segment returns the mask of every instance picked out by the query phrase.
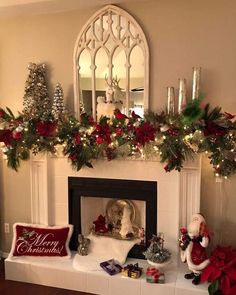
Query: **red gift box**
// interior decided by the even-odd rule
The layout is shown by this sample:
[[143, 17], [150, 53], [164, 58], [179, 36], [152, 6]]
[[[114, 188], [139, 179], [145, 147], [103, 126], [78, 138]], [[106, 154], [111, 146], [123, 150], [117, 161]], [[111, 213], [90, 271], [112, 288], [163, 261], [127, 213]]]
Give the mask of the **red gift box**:
[[165, 275], [159, 271], [159, 270], [154, 267], [148, 267], [146, 273], [146, 281], [149, 283], [159, 283], [159, 277]]

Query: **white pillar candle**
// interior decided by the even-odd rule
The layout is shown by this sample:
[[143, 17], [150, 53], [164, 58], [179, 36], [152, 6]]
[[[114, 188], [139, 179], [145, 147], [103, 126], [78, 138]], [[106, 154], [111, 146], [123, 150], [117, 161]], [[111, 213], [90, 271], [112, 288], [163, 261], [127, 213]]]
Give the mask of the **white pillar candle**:
[[170, 114], [174, 114], [175, 110], [175, 100], [174, 91], [174, 87], [167, 87], [167, 113]]
[[187, 102], [186, 89], [186, 79], [179, 79], [179, 89], [178, 106], [178, 113], [180, 114], [185, 107]]
[[194, 99], [198, 98], [200, 93], [199, 94], [200, 86], [201, 71], [201, 67], [193, 67], [193, 82], [192, 95], [192, 99]]

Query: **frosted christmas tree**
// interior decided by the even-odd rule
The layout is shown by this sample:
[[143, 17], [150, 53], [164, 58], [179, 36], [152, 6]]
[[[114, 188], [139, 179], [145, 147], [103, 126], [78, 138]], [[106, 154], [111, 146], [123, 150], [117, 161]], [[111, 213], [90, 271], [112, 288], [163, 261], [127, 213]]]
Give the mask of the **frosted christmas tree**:
[[164, 247], [164, 238], [163, 233], [159, 233], [158, 235], [152, 235], [152, 239], [150, 241], [150, 245], [147, 250], [143, 253], [148, 262], [152, 265], [165, 263], [170, 261], [171, 255], [171, 254], [169, 250], [165, 248]]
[[57, 83], [54, 90], [53, 102], [52, 109], [52, 114], [55, 120], [57, 120], [59, 119], [61, 115], [65, 114], [64, 98], [63, 91], [63, 90], [60, 83]]
[[25, 116], [29, 119], [40, 119], [44, 121], [48, 121], [51, 116], [51, 104], [46, 83], [46, 64], [41, 64], [32, 63], [28, 64], [29, 74], [26, 81], [24, 98], [23, 99], [23, 105], [24, 107], [23, 112]]

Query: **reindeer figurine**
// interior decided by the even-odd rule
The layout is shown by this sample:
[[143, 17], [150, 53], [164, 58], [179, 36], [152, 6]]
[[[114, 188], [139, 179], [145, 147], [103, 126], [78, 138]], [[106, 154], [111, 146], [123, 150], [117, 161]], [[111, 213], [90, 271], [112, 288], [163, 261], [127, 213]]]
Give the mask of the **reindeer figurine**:
[[124, 97], [124, 93], [122, 92], [122, 88], [119, 86], [120, 80], [119, 80], [116, 75], [116, 78], [108, 79], [106, 75], [105, 80], [107, 85], [108, 85], [106, 89], [106, 102], [109, 103], [113, 103], [113, 102], [117, 104], [118, 103], [122, 104], [123, 102]]
[[113, 80], [108, 79], [107, 75], [106, 77], [105, 75], [105, 80], [107, 85], [105, 93], [106, 99], [106, 103], [113, 103], [114, 90], [113, 87]]
[[113, 93], [114, 98], [114, 102], [117, 103], [121, 103], [122, 105], [124, 98], [124, 94], [121, 87], [119, 86], [120, 80], [119, 80], [116, 78], [118, 77], [112, 79], [112, 80], [114, 95]]

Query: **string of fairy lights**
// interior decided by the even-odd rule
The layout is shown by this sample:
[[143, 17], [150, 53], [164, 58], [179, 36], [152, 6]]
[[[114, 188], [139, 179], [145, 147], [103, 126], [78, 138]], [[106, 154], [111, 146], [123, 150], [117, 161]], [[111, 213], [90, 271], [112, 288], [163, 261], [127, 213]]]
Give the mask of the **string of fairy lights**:
[[186, 79], [180, 79], [178, 103], [178, 108], [175, 113], [174, 87], [167, 87], [167, 109], [158, 113], [149, 112], [142, 118], [133, 112], [128, 116], [124, 115], [117, 109], [112, 117], [101, 116], [97, 122], [82, 110], [79, 120], [65, 110], [63, 99], [63, 91], [60, 84], [56, 85], [53, 102], [51, 107], [45, 80], [45, 65], [29, 63], [29, 75], [26, 82], [24, 100], [24, 110], [16, 117], [9, 108], [0, 108], [0, 147], [4, 158], [7, 162], [8, 166], [16, 170], [19, 168], [22, 160], [28, 160], [31, 152], [35, 154], [43, 152], [49, 152], [54, 155], [62, 154], [68, 158], [74, 168], [78, 170], [85, 166], [92, 167], [94, 161], [105, 158], [110, 161], [114, 159], [127, 157], [144, 160], [156, 158], [164, 164], [164, 169], [168, 172], [175, 170], [181, 171], [185, 161], [197, 154], [205, 153], [209, 159], [216, 176], [228, 177], [236, 173], [236, 123], [233, 115], [222, 111], [220, 107], [211, 108], [208, 103], [202, 108], [202, 97], [199, 96], [200, 68], [193, 68], [193, 84], [192, 99], [188, 101], [186, 95]]

